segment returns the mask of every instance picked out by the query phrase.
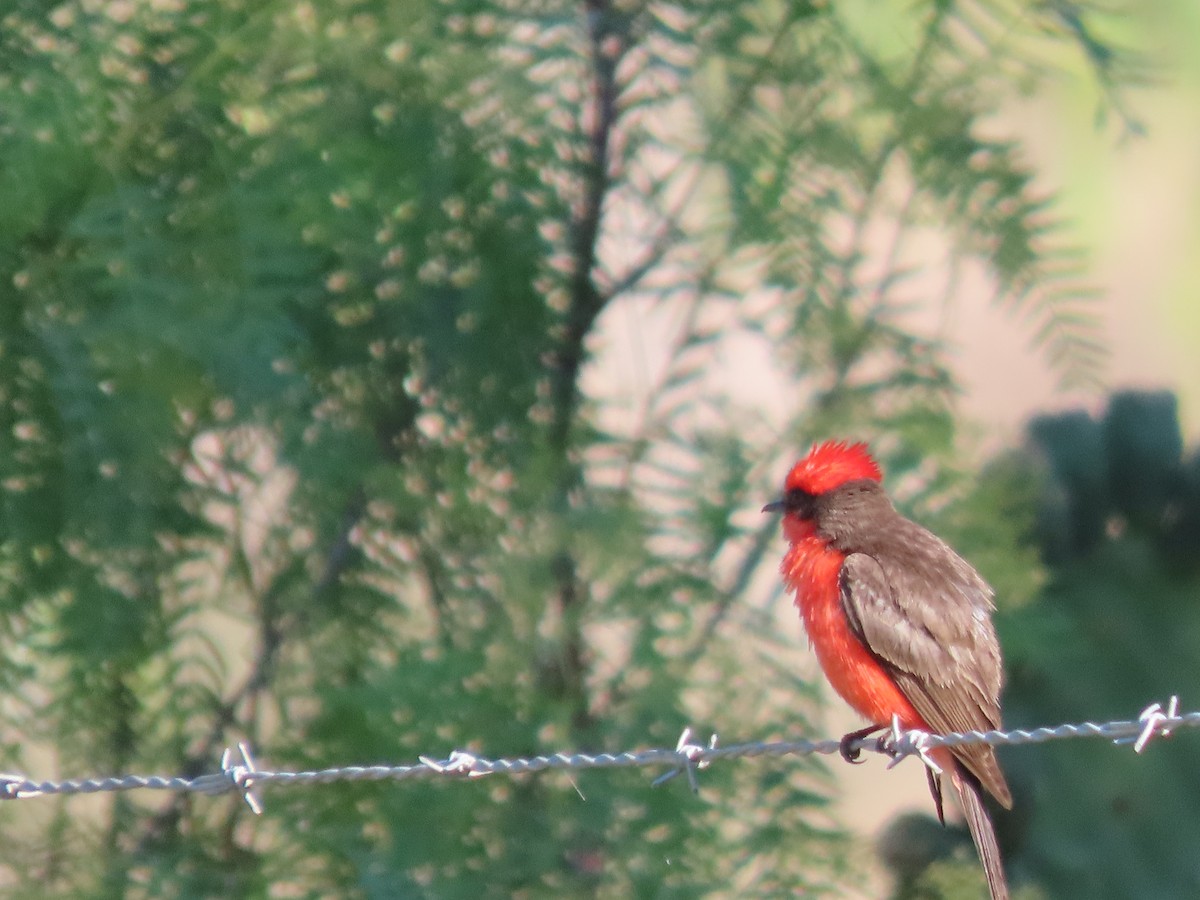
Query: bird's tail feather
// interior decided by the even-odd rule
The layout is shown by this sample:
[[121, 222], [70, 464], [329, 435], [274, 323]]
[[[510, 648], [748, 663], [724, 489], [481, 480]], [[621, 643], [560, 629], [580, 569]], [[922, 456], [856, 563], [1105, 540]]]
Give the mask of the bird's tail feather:
[[956, 763], [950, 773], [952, 782], [960, 799], [968, 827], [983, 865], [992, 900], [1008, 900], [1009, 893], [995, 832], [990, 817], [983, 803], [981, 785], [976, 778]]

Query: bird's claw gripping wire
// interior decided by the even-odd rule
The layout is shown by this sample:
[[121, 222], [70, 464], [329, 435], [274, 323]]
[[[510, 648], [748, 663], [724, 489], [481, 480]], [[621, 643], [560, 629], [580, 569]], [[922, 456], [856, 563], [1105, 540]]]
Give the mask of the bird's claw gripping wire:
[[718, 738], [715, 733], [711, 735], [707, 747], [691, 742], [692, 731], [690, 727], [685, 727], [676, 745], [675, 752], [680, 758], [680, 765], [666, 772], [651, 783], [656, 787], [669, 781], [682, 772], [686, 773], [691, 790], [695, 795], [699, 790], [696, 774], [697, 770], [707, 768], [709, 761], [702, 758], [705, 751], [717, 749]]
[[865, 761], [861, 759], [862, 753], [862, 748], [859, 742], [863, 739], [883, 730], [889, 726], [876, 724], [843, 735], [839, 742], [839, 753], [845, 761], [851, 764], [860, 764]]
[[229, 747], [222, 752], [221, 763], [222, 775], [233, 783], [235, 789], [239, 791], [247, 805], [255, 815], [261, 815], [263, 811], [261, 791], [254, 783], [254, 776], [257, 770], [254, 759], [247, 743], [239, 741], [237, 748], [240, 762], [233, 762], [233, 752]]

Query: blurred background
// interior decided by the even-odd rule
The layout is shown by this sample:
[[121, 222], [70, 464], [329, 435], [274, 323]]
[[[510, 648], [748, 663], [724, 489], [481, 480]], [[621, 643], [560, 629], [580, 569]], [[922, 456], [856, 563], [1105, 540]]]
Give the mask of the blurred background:
[[[1192, 2], [590, 2], [123, 0], [10, 1], [0, 14], [0, 659], [1, 769], [40, 778], [213, 772], [223, 748], [248, 739], [265, 769], [406, 762], [463, 748], [493, 756], [673, 746], [685, 725], [739, 741], [835, 737], [859, 724], [827, 693], [775, 570], [784, 548], [777, 521], [759, 514], [795, 458], [827, 436], [870, 440], [901, 508], [947, 538], [994, 583], [1008, 670], [1007, 726], [1130, 718], [1175, 694], [1192, 710], [1200, 639], [1200, 253], [1200, 13]], [[639, 770], [267, 790], [262, 818], [237, 799], [141, 794], [33, 799], [0, 807], [0, 883], [6, 896], [473, 897], [977, 897], [984, 882], [965, 830], [936, 826], [918, 767], [780, 759], [720, 764], [702, 772], [700, 795]], [[1182, 897], [1200, 893], [1197, 738], [1185, 732], [1138, 755], [1096, 740], [1004, 750], [1017, 807], [995, 818], [1018, 897]]]

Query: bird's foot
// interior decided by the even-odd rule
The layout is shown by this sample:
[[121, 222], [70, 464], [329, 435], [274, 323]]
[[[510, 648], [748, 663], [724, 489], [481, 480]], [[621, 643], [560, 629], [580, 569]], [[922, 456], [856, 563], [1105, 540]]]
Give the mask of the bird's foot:
[[845, 761], [852, 764], [859, 764], [864, 761], [861, 758], [861, 748], [853, 745], [861, 739], [884, 730], [890, 726], [877, 724], [845, 734], [839, 742], [839, 752]]

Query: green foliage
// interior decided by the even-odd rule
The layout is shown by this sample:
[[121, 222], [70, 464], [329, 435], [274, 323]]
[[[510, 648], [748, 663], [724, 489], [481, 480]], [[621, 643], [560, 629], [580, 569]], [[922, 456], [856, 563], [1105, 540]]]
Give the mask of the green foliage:
[[[988, 6], [889, 5], [914, 40], [891, 44], [869, 29], [875, 9], [819, 3], [482, 4], [469, 0], [73, 2], [8, 4], [0, 41], [0, 544], [4, 767], [43, 776], [211, 769], [223, 748], [246, 736], [267, 766], [319, 768], [475, 748], [503, 754], [672, 744], [686, 723], [741, 737], [808, 730], [817, 694], [793, 673], [797, 640], [744, 600], [775, 543], [773, 527], [741, 516], [771, 494], [777, 459], [799, 434], [877, 434], [900, 479], [952, 445], [954, 382], [944, 349], [913, 325], [915, 242], [936, 222], [955, 261], [983, 266], [1067, 378], [1091, 372], [1093, 334], [1016, 147], [978, 136], [1012, 59], [962, 37]], [[835, 894], [848, 875], [822, 769], [809, 762], [712, 770], [699, 799], [633, 775], [467, 783], [341, 786], [270, 794], [266, 818], [250, 822], [238, 803], [130, 795], [96, 804], [4, 805], [0, 829], [11, 848], [4, 879], [15, 895], [653, 896]], [[605, 425], [626, 400], [584, 390], [596, 331], [616, 308], [679, 311], [682, 324], [631, 428]], [[792, 368], [798, 405], [787, 436], [764, 433], [759, 416], [710, 391], [704, 379], [730, 333], [769, 339]], [[1050, 22], [1049, 35], [1076, 42], [1078, 30]], [[954, 485], [931, 479], [926, 494], [946, 498]]]
[[[1055, 563], [1040, 601], [1004, 619], [1004, 636], [1011, 674], [1005, 713], [1012, 724], [1133, 718], [1147, 702], [1178, 694], [1187, 705], [1187, 685], [1200, 675], [1194, 647], [1200, 630], [1195, 601], [1200, 584], [1200, 489], [1198, 456], [1184, 460], [1174, 397], [1167, 393], [1116, 393], [1100, 422], [1076, 412], [1036, 421], [1031, 443], [1042, 462], [1042, 545]], [[1054, 897], [1187, 896], [1197, 888], [1189, 850], [1199, 838], [1188, 811], [1197, 788], [1193, 763], [1195, 748], [1189, 734], [1154, 744], [1140, 757], [1101, 742], [1045, 745], [1038, 753], [1009, 753], [1004, 760], [1020, 804], [1029, 809], [1009, 822], [1014, 864], [1036, 877]], [[1058, 531], [1088, 536], [1088, 541], [1065, 544]]]

